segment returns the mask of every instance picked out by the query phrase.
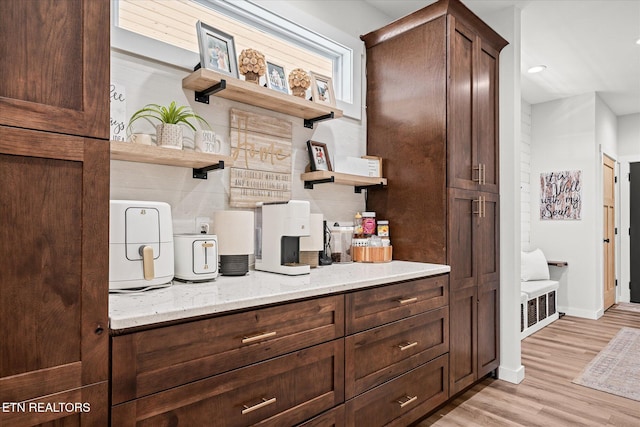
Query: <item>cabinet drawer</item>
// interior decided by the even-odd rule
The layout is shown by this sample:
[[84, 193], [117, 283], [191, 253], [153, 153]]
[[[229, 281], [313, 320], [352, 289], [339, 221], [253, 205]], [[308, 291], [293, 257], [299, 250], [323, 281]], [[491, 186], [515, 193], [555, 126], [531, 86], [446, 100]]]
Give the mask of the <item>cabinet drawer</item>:
[[423, 364], [449, 351], [449, 322], [448, 307], [443, 307], [389, 324], [353, 335], [345, 338], [345, 394], [348, 399], [386, 381]]
[[299, 427], [345, 427], [345, 405], [343, 404], [316, 417], [306, 422], [299, 425]]
[[448, 399], [448, 355], [445, 354], [399, 377], [369, 391], [346, 403], [346, 426], [356, 426], [371, 427], [389, 425], [405, 426], [418, 419]]
[[124, 427], [150, 427], [176, 425], [195, 426], [221, 426], [225, 427], [255, 425], [274, 426], [295, 425], [339, 404], [344, 401], [343, 370], [344, 359], [343, 340], [335, 340], [267, 361], [205, 379], [170, 390], [114, 406], [112, 410], [112, 425]]
[[447, 305], [448, 301], [448, 274], [434, 277], [419, 279], [347, 294], [346, 299], [346, 329], [348, 334], [357, 332], [420, 313]]
[[112, 342], [112, 404], [120, 403], [204, 378], [344, 336], [344, 296], [334, 296], [261, 309], [209, 319], [113, 337]]

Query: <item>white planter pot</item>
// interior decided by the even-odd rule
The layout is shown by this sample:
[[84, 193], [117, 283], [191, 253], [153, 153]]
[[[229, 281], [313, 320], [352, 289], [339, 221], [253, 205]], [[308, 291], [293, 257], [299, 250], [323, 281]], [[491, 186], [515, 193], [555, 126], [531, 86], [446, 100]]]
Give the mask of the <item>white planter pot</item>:
[[175, 124], [168, 124], [160, 124], [156, 126], [157, 145], [164, 148], [181, 149], [183, 148], [182, 135], [182, 126]]

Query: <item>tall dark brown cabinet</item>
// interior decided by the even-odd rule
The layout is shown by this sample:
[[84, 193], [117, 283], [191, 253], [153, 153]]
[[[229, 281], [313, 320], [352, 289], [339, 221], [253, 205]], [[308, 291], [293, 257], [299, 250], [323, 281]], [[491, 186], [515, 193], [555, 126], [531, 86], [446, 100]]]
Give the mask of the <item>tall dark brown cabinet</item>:
[[451, 268], [449, 309], [450, 314], [449, 381], [451, 397], [499, 366], [499, 269], [498, 54], [507, 42], [457, 0], [442, 0], [363, 37], [367, 50], [367, 153], [383, 157], [388, 184], [386, 189], [369, 191], [366, 209], [377, 212], [377, 217], [391, 220], [394, 259], [450, 264]]
[[109, 0], [2, 0], [0, 4], [0, 175], [0, 375], [0, 426], [50, 425], [63, 426], [102, 426], [108, 424], [108, 308], [109, 92]]

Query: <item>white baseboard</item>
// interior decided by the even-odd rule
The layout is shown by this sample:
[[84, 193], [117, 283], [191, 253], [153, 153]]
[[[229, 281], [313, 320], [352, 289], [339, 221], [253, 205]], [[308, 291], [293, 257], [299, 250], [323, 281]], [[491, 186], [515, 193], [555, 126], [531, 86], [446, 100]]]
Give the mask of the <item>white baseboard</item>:
[[570, 316], [585, 318], [595, 320], [602, 316], [603, 312], [602, 310], [590, 310], [578, 309], [570, 307], [562, 306], [558, 306], [558, 312], [562, 312]]
[[498, 369], [498, 379], [506, 381], [515, 384], [522, 382], [525, 377], [525, 367], [521, 364], [516, 370], [509, 368], [505, 367], [501, 365]]

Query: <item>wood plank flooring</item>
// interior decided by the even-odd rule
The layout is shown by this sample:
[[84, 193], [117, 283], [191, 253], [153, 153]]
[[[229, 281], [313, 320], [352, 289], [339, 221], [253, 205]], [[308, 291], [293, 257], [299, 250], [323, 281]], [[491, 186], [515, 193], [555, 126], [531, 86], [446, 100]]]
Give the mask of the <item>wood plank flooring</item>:
[[640, 426], [640, 402], [570, 383], [623, 326], [640, 328], [640, 313], [619, 310], [614, 306], [606, 312], [602, 318], [593, 320], [565, 316], [522, 341], [522, 363], [525, 367], [525, 380], [517, 385], [503, 381], [487, 378], [419, 423], [418, 427], [435, 426], [443, 427], [454, 426], [542, 426], [546, 427], [591, 426]]

